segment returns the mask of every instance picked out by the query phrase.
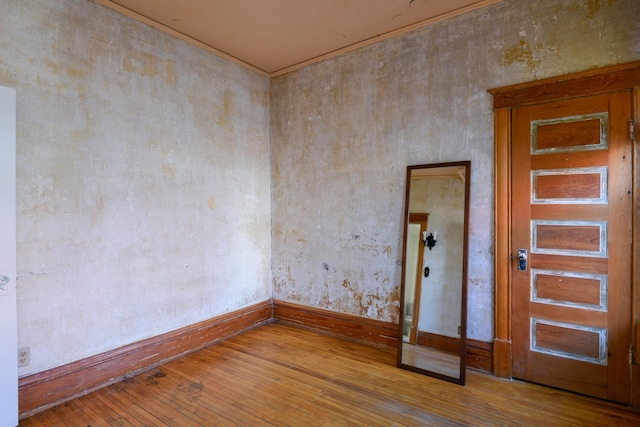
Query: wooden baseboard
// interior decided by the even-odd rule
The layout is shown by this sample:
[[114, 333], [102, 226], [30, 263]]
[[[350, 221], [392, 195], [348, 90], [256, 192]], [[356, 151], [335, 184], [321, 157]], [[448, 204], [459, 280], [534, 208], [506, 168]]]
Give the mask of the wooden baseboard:
[[444, 352], [460, 354], [460, 339], [418, 330], [417, 335], [417, 343], [418, 345], [430, 347]]
[[493, 345], [494, 345], [493, 353], [494, 357], [494, 375], [503, 378], [511, 378], [511, 340], [494, 339]]
[[[315, 308], [282, 301], [274, 300], [274, 321], [302, 328], [377, 347], [397, 349], [398, 341], [398, 325], [391, 323]], [[493, 344], [469, 339], [467, 339], [466, 362], [468, 367], [486, 372], [493, 373]], [[459, 348], [459, 341], [453, 338], [445, 343], [446, 348]], [[424, 338], [424, 333], [419, 334]]]
[[466, 348], [466, 361], [467, 367], [481, 371], [493, 374], [494, 370], [493, 359], [493, 343], [480, 341], [471, 339], [467, 339]]
[[631, 367], [631, 392], [630, 405], [636, 409], [640, 409], [640, 365], [632, 364]]
[[247, 308], [217, 317], [170, 332], [128, 345], [42, 372], [30, 375], [19, 379], [19, 412], [22, 419], [48, 408], [116, 382], [181, 356], [198, 350], [256, 327], [271, 322], [273, 317], [273, 308], [271, 300]]
[[398, 325], [391, 323], [312, 307], [295, 304], [274, 299], [274, 320], [281, 323], [299, 327], [306, 329], [375, 347], [396, 349], [398, 344]]
[[[19, 378], [19, 412], [22, 419], [56, 405], [127, 378], [171, 360], [203, 348], [251, 329], [274, 321], [357, 342], [379, 348], [397, 349], [398, 325], [392, 323], [275, 300], [264, 302], [256, 305], [103, 353], [42, 372]], [[467, 367], [493, 373], [493, 344], [467, 339]]]
[[[466, 346], [466, 363], [468, 368], [474, 369], [490, 373], [493, 373], [493, 344], [471, 339], [467, 339]], [[417, 338], [418, 345], [428, 346], [446, 352], [459, 354], [460, 342], [459, 338], [445, 336], [422, 331], [418, 331]]]

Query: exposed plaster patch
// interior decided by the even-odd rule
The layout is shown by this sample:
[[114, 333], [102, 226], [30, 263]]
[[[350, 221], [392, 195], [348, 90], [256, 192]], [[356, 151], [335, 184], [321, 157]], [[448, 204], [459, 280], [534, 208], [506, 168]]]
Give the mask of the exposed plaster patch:
[[301, 236], [299, 232], [296, 230], [294, 230], [290, 233], [294, 236], [295, 236], [297, 242], [303, 243], [307, 240], [305, 238]]
[[65, 66], [47, 59], [46, 62], [48, 68], [50, 72], [60, 75], [62, 74], [71, 79], [76, 79], [74, 80], [85, 78], [87, 74], [86, 70], [84, 70], [77, 68]]
[[556, 43], [554, 35], [546, 42], [538, 42], [530, 43], [521, 37], [517, 44], [506, 49], [500, 64], [506, 66], [510, 66], [516, 63], [522, 63], [537, 77], [538, 66], [546, 60], [545, 56], [549, 53], [558, 53], [559, 49]]
[[378, 290], [374, 292], [354, 292], [353, 297], [359, 309], [359, 315], [380, 319], [391, 318], [391, 323], [397, 323], [398, 319], [400, 294], [397, 286], [390, 294], [385, 291]]
[[[397, 322], [399, 314], [400, 288], [397, 286], [390, 290], [389, 287], [390, 279], [384, 277], [382, 286], [375, 289], [364, 289], [356, 281], [344, 278], [341, 285], [342, 290], [333, 289], [328, 283], [325, 283], [325, 290], [320, 300], [317, 302], [319, 306], [329, 309], [347, 313], [352, 313], [356, 315], [379, 319], [390, 319], [391, 322]], [[376, 273], [375, 275], [378, 279], [381, 273]]]
[[5, 70], [2, 64], [0, 64], [0, 83], [5, 86], [13, 87], [17, 87], [18, 81], [16, 74]]
[[587, 5], [587, 12], [586, 17], [589, 19], [593, 19], [595, 16], [603, 7], [612, 5], [616, 0], [588, 0]]

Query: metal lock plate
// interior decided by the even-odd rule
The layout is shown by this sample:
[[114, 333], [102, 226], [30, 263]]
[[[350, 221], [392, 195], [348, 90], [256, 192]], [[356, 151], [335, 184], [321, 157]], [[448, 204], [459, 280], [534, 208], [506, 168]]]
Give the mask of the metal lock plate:
[[523, 249], [518, 249], [517, 253], [518, 269], [520, 271], [526, 271], [527, 269], [527, 250]]

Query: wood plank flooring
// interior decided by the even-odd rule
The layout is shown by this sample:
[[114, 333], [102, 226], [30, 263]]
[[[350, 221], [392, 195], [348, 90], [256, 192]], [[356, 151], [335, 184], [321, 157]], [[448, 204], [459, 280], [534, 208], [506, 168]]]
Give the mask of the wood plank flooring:
[[467, 385], [463, 387], [396, 368], [396, 354], [389, 352], [283, 325], [272, 323], [118, 383], [43, 412], [22, 421], [19, 426], [231, 426], [389, 426], [393, 425], [464, 426], [530, 425], [537, 426], [640, 426], [640, 413], [624, 406], [532, 384], [503, 380], [472, 371], [467, 373]]

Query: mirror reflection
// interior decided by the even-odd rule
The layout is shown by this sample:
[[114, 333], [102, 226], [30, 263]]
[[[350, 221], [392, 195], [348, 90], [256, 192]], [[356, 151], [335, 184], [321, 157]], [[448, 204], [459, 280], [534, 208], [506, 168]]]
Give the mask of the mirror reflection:
[[465, 377], [466, 305], [468, 205], [470, 161], [429, 165], [409, 166], [407, 170], [407, 185], [405, 203], [405, 212], [400, 334], [399, 341], [398, 366], [464, 385]]

